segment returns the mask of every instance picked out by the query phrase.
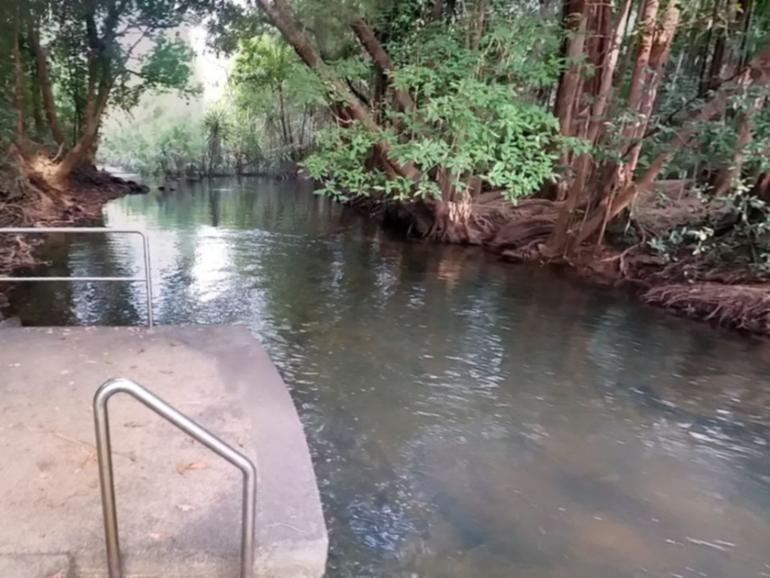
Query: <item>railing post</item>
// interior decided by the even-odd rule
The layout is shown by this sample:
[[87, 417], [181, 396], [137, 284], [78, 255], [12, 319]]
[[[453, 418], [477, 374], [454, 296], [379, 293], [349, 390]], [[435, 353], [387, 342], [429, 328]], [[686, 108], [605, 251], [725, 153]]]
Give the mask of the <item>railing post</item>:
[[109, 421], [107, 402], [112, 393], [103, 387], [97, 393], [94, 399], [94, 412], [96, 436], [96, 444], [104, 525], [109, 578], [122, 578], [122, 569], [118, 530], [116, 506], [113, 476], [112, 455]]
[[143, 243], [144, 259], [144, 266], [146, 282], [145, 281], [148, 318], [148, 324], [149, 328], [153, 328], [154, 324], [153, 299], [152, 292], [152, 279], [149, 242], [147, 235], [141, 231], [140, 234]]
[[42, 234], [57, 233], [80, 234], [124, 234], [139, 235], [142, 240], [144, 276], [105, 277], [99, 276], [65, 277], [22, 277], [0, 276], [0, 282], [134, 282], [143, 282], [146, 290], [146, 296], [148, 325], [151, 329], [154, 325], [154, 316], [152, 300], [152, 276], [149, 239], [144, 231], [129, 229], [115, 229], [99, 227], [14, 227], [10, 228], [0, 228], [0, 234]]
[[129, 394], [153, 411], [241, 470], [243, 474], [243, 488], [241, 556], [240, 578], [253, 578], [254, 562], [257, 471], [252, 461], [161, 399], [140, 385], [127, 379], [113, 379], [103, 384], [96, 392], [93, 402], [97, 451], [109, 573], [109, 578], [122, 578], [122, 568], [115, 496], [109, 421], [108, 402], [113, 395], [121, 392]]

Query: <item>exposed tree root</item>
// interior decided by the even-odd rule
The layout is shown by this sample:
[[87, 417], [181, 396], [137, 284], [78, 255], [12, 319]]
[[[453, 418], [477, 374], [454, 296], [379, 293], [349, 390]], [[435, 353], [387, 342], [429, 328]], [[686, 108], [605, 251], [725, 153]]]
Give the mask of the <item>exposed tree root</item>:
[[[712, 262], [700, 257], [682, 255], [676, 262], [668, 263], [663, 256], [652, 253], [647, 246], [648, 229], [635, 222], [642, 240], [636, 245], [619, 249], [605, 247], [600, 251], [589, 245], [575, 253], [566, 264], [580, 275], [600, 283], [611, 285], [624, 282], [637, 289], [646, 303], [668, 309], [678, 314], [728, 327], [770, 336], [770, 292], [762, 284], [767, 280], [747, 265]], [[417, 238], [442, 243], [482, 245], [511, 262], [555, 262], [544, 253], [545, 244], [553, 230], [560, 206], [558, 202], [542, 199], [527, 199], [514, 206], [499, 194], [492, 192], [481, 195], [471, 204], [449, 204], [444, 212], [436, 212], [435, 207], [425, 203], [406, 204], [391, 202], [384, 203], [369, 199], [350, 203], [389, 225], [395, 225]]]
[[699, 283], [694, 285], [684, 284], [671, 284], [653, 288], [644, 293], [643, 298], [647, 303], [663, 307], [685, 316], [715, 323], [720, 326], [739, 329], [766, 335], [770, 334], [770, 293], [765, 286], [725, 285], [717, 283]]

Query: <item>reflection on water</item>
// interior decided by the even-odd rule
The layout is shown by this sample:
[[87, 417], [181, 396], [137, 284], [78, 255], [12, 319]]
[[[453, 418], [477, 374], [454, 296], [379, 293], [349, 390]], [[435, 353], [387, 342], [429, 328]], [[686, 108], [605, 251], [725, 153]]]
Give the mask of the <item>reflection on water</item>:
[[[331, 534], [330, 576], [358, 577], [567, 578], [682, 577], [732, 578], [770, 576], [770, 464], [768, 453], [770, 346], [664, 316], [604, 290], [583, 287], [545, 271], [505, 265], [478, 250], [404, 243], [390, 238], [353, 213], [319, 199], [295, 184], [226, 180], [112, 202], [105, 211], [108, 225], [150, 230], [156, 289], [155, 310], [160, 323], [247, 323], [264, 343], [290, 386], [308, 433]], [[139, 324], [145, 316], [142, 285], [130, 286], [33, 286], [16, 299], [24, 321], [33, 324]], [[135, 240], [115, 236], [106, 241], [93, 238], [58, 239], [48, 247], [53, 269], [62, 274], [127, 274], [140, 269], [141, 251]]]

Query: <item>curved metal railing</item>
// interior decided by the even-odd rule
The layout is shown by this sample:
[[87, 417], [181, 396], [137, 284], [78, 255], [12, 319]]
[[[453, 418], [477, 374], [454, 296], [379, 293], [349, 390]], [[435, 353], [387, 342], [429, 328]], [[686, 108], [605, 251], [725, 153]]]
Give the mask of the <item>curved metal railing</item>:
[[96, 438], [109, 574], [109, 578], [122, 578], [122, 569], [115, 496], [108, 408], [108, 400], [117, 393], [129, 394], [150, 409], [241, 470], [243, 474], [242, 532], [241, 547], [241, 578], [252, 578], [254, 570], [255, 521], [256, 509], [256, 468], [251, 460], [140, 385], [130, 380], [121, 378], [108, 381], [97, 390], [93, 402]]

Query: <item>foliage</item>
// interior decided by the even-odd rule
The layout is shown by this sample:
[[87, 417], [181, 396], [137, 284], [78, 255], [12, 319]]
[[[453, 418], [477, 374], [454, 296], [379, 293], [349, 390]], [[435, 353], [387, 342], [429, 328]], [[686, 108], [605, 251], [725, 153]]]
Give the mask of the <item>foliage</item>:
[[146, 57], [142, 59], [140, 72], [129, 71], [127, 76], [115, 89], [113, 95], [113, 101], [115, 105], [127, 111], [137, 106], [142, 95], [149, 91], [156, 93], [175, 91], [185, 96], [193, 96], [199, 92], [199, 87], [191, 85], [192, 73], [193, 51], [184, 40], [178, 37], [171, 38], [160, 36]]
[[262, 121], [245, 110], [238, 108], [226, 97], [200, 117], [174, 116], [171, 111], [159, 109], [149, 118], [139, 123], [135, 120], [111, 125], [105, 130], [102, 145], [99, 152], [99, 160], [108, 165], [117, 166], [144, 174], [197, 177], [214, 174], [276, 173], [290, 169], [284, 164], [285, 158], [266, 155], [265, 133]]
[[203, 173], [208, 165], [206, 145], [202, 123], [195, 123], [180, 121], [164, 121], [157, 119], [151, 124], [121, 126], [117, 129], [106, 132], [100, 151], [100, 160], [108, 165], [120, 166], [128, 170], [146, 174], [164, 174], [179, 175]]
[[[235, 57], [231, 83], [230, 103], [241, 119], [260, 129], [259, 146], [266, 156], [280, 162], [297, 160], [303, 156], [312, 145], [314, 128], [326, 118], [326, 108], [323, 88], [316, 76], [303, 65], [295, 53], [284, 41], [272, 34], [261, 34], [241, 41]], [[247, 142], [246, 135], [240, 134], [240, 142]]]
[[711, 221], [697, 226], [690, 225], [675, 228], [662, 237], [656, 237], [648, 242], [650, 248], [670, 261], [676, 261], [682, 253], [698, 257], [707, 255], [710, 260], [734, 263], [738, 261], [744, 261], [765, 272], [770, 272], [770, 205], [765, 201], [751, 194], [743, 183], [736, 192], [724, 198]]
[[[52, 112], [62, 130], [66, 148], [70, 148], [83, 138], [87, 149], [95, 146], [93, 128], [101, 124], [102, 115], [110, 108], [128, 111], [136, 107], [144, 94], [177, 91], [187, 96], [194, 96], [197, 88], [191, 84], [193, 51], [174, 29], [211, 9], [207, 0], [159, 0], [151, 2], [144, 0], [72, 0], [57, 4], [47, 0], [32, 0], [20, 6], [17, 17], [21, 33], [22, 62], [24, 70], [24, 116], [36, 121], [27, 123], [28, 136], [45, 143], [51, 142], [55, 131], [52, 123], [50, 130], [42, 122], [50, 113], [43, 114], [41, 91], [49, 90], [54, 99]], [[46, 76], [40, 76], [37, 45], [48, 70]]]
[[[401, 110], [390, 103], [385, 104], [386, 129], [376, 135], [359, 125], [330, 127], [319, 140], [318, 150], [303, 164], [310, 174], [325, 183], [323, 191], [330, 194], [361, 194], [380, 193], [400, 199], [441, 196], [435, 177], [437, 171], [448, 172], [454, 189], [465, 192], [476, 179], [489, 188], [503, 190], [511, 201], [534, 192], [547, 180], [553, 177], [559, 142], [557, 120], [542, 106], [531, 101], [537, 89], [554, 81], [559, 71], [554, 42], [548, 45], [544, 27], [534, 24], [527, 26], [523, 19], [515, 22], [499, 19], [475, 47], [467, 45], [467, 29], [462, 26], [424, 28], [416, 33], [394, 53], [399, 65], [393, 76], [394, 88], [411, 94], [416, 106], [409, 110]], [[370, 159], [376, 142], [385, 142], [396, 163], [412, 163], [420, 171], [421, 177], [416, 183], [404, 178], [393, 178], [380, 169], [370, 170]]]

